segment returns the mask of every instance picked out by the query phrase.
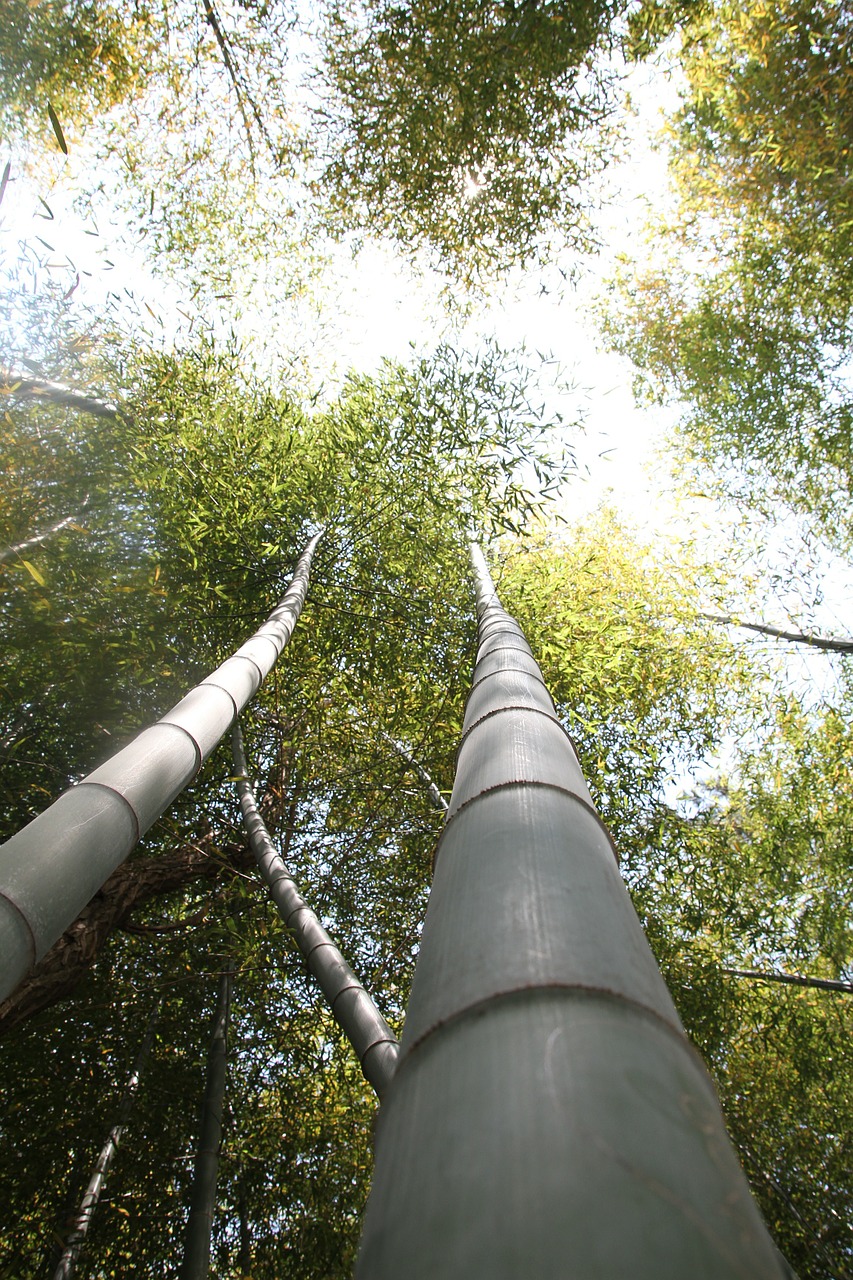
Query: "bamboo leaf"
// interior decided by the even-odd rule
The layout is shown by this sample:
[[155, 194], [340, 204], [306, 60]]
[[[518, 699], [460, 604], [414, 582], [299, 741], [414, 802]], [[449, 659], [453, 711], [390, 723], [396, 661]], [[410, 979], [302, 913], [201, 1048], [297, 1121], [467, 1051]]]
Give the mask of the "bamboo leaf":
[[41, 586], [46, 586], [46, 582], [43, 576], [30, 561], [22, 560], [21, 563], [35, 581]]
[[68, 148], [60, 122], [51, 104], [48, 102], [48, 114], [58, 145], [63, 154], [68, 155]]

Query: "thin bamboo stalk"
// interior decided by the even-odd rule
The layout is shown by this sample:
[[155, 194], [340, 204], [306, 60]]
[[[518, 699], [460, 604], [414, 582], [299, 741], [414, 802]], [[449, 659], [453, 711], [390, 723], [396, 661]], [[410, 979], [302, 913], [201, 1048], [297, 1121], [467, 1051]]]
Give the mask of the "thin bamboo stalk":
[[294, 879], [272, 841], [258, 809], [250, 781], [239, 724], [235, 724], [231, 735], [237, 788], [244, 823], [259, 869], [282, 919], [289, 930], [325, 996], [335, 1017], [355, 1050], [365, 1077], [381, 1098], [395, 1070], [399, 1047], [393, 1032], [327, 932], [299, 892]]
[[841, 980], [824, 979], [781, 972], [746, 970], [723, 967], [721, 971], [729, 975], [759, 981], [799, 986], [848, 994], [853, 994], [853, 983]]
[[0, 565], [19, 558], [29, 551], [43, 544], [56, 534], [66, 528], [75, 524], [79, 519], [89, 500], [87, 495], [82, 504], [79, 512], [62, 518], [38, 533], [17, 543], [0, 547]]
[[404, 744], [397, 740], [380, 728], [380, 735], [392, 748], [412, 769], [427, 790], [434, 807], [440, 811], [446, 813], [448, 805], [430, 774], [422, 765], [407, 749]]
[[190, 1211], [187, 1224], [186, 1246], [180, 1275], [182, 1280], [206, 1280], [209, 1274], [212, 1225], [215, 1209], [227, 1070], [227, 1036], [233, 980], [233, 970], [221, 973], [218, 987], [217, 1002], [208, 1052], [205, 1089], [202, 1107], [199, 1140], [194, 1168]]
[[48, 380], [4, 370], [0, 374], [4, 385], [0, 388], [4, 394], [40, 400], [77, 409], [108, 420], [117, 420], [121, 415], [120, 410], [111, 403], [59, 383]]
[[620, 876], [610, 837], [595, 812], [575, 754], [521, 630], [500, 604], [484, 558], [477, 547], [470, 553], [477, 591], [479, 647], [451, 797], [395, 1074], [377, 1117], [375, 1168], [356, 1275], [371, 1280], [397, 1280], [402, 1265], [408, 1280], [612, 1279], [628, 1275], [642, 1280], [780, 1280], [789, 1273], [764, 1227], [728, 1138], [710, 1078], [683, 1031]]
[[159, 1001], [149, 1018], [145, 1034], [123, 1094], [116, 1123], [111, 1130], [95, 1165], [77, 1214], [54, 1274], [53, 1280], [70, 1280], [75, 1268], [99, 1200], [105, 1179], [108, 1173], [134, 1105], [141, 1076], [151, 1051], [161, 1007]]
[[188, 784], [258, 688], [288, 642], [302, 610], [314, 551], [321, 535], [313, 536], [298, 562], [286, 595], [255, 634], [160, 720], [71, 789], [0, 848], [0, 1000], [5, 999], [72, 922], [143, 835]]

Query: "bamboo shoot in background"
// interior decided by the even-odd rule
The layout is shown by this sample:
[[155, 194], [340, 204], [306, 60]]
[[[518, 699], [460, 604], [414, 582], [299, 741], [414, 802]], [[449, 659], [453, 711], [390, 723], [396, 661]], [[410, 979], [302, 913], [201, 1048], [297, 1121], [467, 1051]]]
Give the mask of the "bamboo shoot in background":
[[72, 922], [143, 835], [187, 785], [254, 694], [288, 642], [302, 610], [319, 533], [311, 539], [298, 562], [286, 595], [257, 632], [158, 722], [144, 730], [131, 743], [69, 790], [0, 848], [0, 1000], [4, 999]]
[[244, 823], [259, 869], [282, 919], [292, 935], [325, 996], [334, 1015], [356, 1052], [365, 1077], [381, 1097], [395, 1070], [399, 1046], [393, 1032], [327, 932], [300, 894], [292, 876], [272, 841], [258, 809], [250, 781], [239, 724], [235, 724], [232, 735], [233, 756], [237, 787]]
[[790, 1274], [766, 1231], [728, 1138], [710, 1077], [684, 1033], [621, 879], [609, 835], [595, 812], [575, 754], [521, 630], [501, 607], [480, 549], [471, 548], [479, 619], [479, 646], [447, 820], [439, 845], [435, 874], [395, 1076], [382, 1102], [377, 1125], [375, 1169], [356, 1274], [367, 1280], [446, 1280], [609, 1280], [629, 1276], [642, 1280], [778, 1280]]
[[160, 1008], [159, 1001], [149, 1019], [145, 1034], [120, 1104], [117, 1122], [111, 1130], [97, 1161], [80, 1205], [79, 1210], [54, 1273], [53, 1280], [70, 1280], [86, 1238], [105, 1180], [134, 1105], [141, 1075], [147, 1062], [154, 1039]]
[[194, 1169], [190, 1211], [187, 1225], [186, 1248], [180, 1275], [182, 1280], [207, 1280], [209, 1273], [212, 1224], [214, 1216], [223, 1120], [227, 1065], [227, 1031], [234, 971], [229, 970], [220, 975], [212, 1032], [208, 1050], [204, 1098], [202, 1106], [199, 1139]]

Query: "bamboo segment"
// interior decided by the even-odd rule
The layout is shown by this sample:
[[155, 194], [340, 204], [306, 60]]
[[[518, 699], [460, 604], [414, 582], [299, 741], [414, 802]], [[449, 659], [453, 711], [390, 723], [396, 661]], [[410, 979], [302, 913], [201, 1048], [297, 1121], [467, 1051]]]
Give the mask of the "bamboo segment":
[[117, 1122], [111, 1130], [97, 1161], [82, 1200], [79, 1211], [54, 1273], [53, 1280], [70, 1280], [84, 1243], [101, 1194], [102, 1188], [134, 1104], [141, 1074], [146, 1064], [153, 1042], [161, 1006], [158, 1002], [149, 1019], [144, 1037], [122, 1098]]
[[472, 552], [481, 638], [472, 691], [395, 1075], [379, 1110], [374, 1174], [356, 1275], [367, 1280], [471, 1280], [685, 1280], [783, 1280], [789, 1273], [765, 1229], [726, 1133], [714, 1089], [701, 1061], [687, 1040], [618, 871], [609, 835], [595, 812], [570, 740], [557, 721], [543, 681], [517, 624], [501, 607], [483, 557], [476, 547]]
[[232, 736], [234, 767], [238, 778], [236, 784], [245, 826], [259, 869], [280, 914], [327, 999], [332, 1012], [356, 1052], [365, 1077], [381, 1098], [392, 1077], [398, 1056], [398, 1044], [393, 1032], [317, 917], [301, 896], [294, 880], [272, 841], [258, 809], [250, 782], [239, 724], [235, 724]]
[[182, 1280], [205, 1280], [209, 1277], [211, 1237], [215, 1205], [224, 1110], [227, 1064], [227, 1035], [233, 979], [233, 970], [221, 973], [218, 988], [217, 1001], [207, 1059], [207, 1067], [198, 1146], [194, 1168], [190, 1211], [187, 1224], [186, 1248], [180, 1275]]
[[140, 838], [188, 784], [262, 682], [288, 642], [303, 607], [313, 555], [322, 533], [313, 536], [300, 558], [285, 596], [256, 633], [161, 719], [71, 789], [0, 848], [0, 1000], [8, 996], [82, 910]]

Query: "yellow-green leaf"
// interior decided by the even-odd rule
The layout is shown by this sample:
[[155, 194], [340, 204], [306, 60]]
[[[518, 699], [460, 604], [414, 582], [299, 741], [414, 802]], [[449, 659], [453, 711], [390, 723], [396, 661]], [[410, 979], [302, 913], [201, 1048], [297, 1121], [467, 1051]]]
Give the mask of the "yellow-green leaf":
[[43, 576], [32, 563], [26, 560], [22, 560], [21, 562], [23, 566], [37, 583], [42, 586], [46, 586], [46, 582]]

